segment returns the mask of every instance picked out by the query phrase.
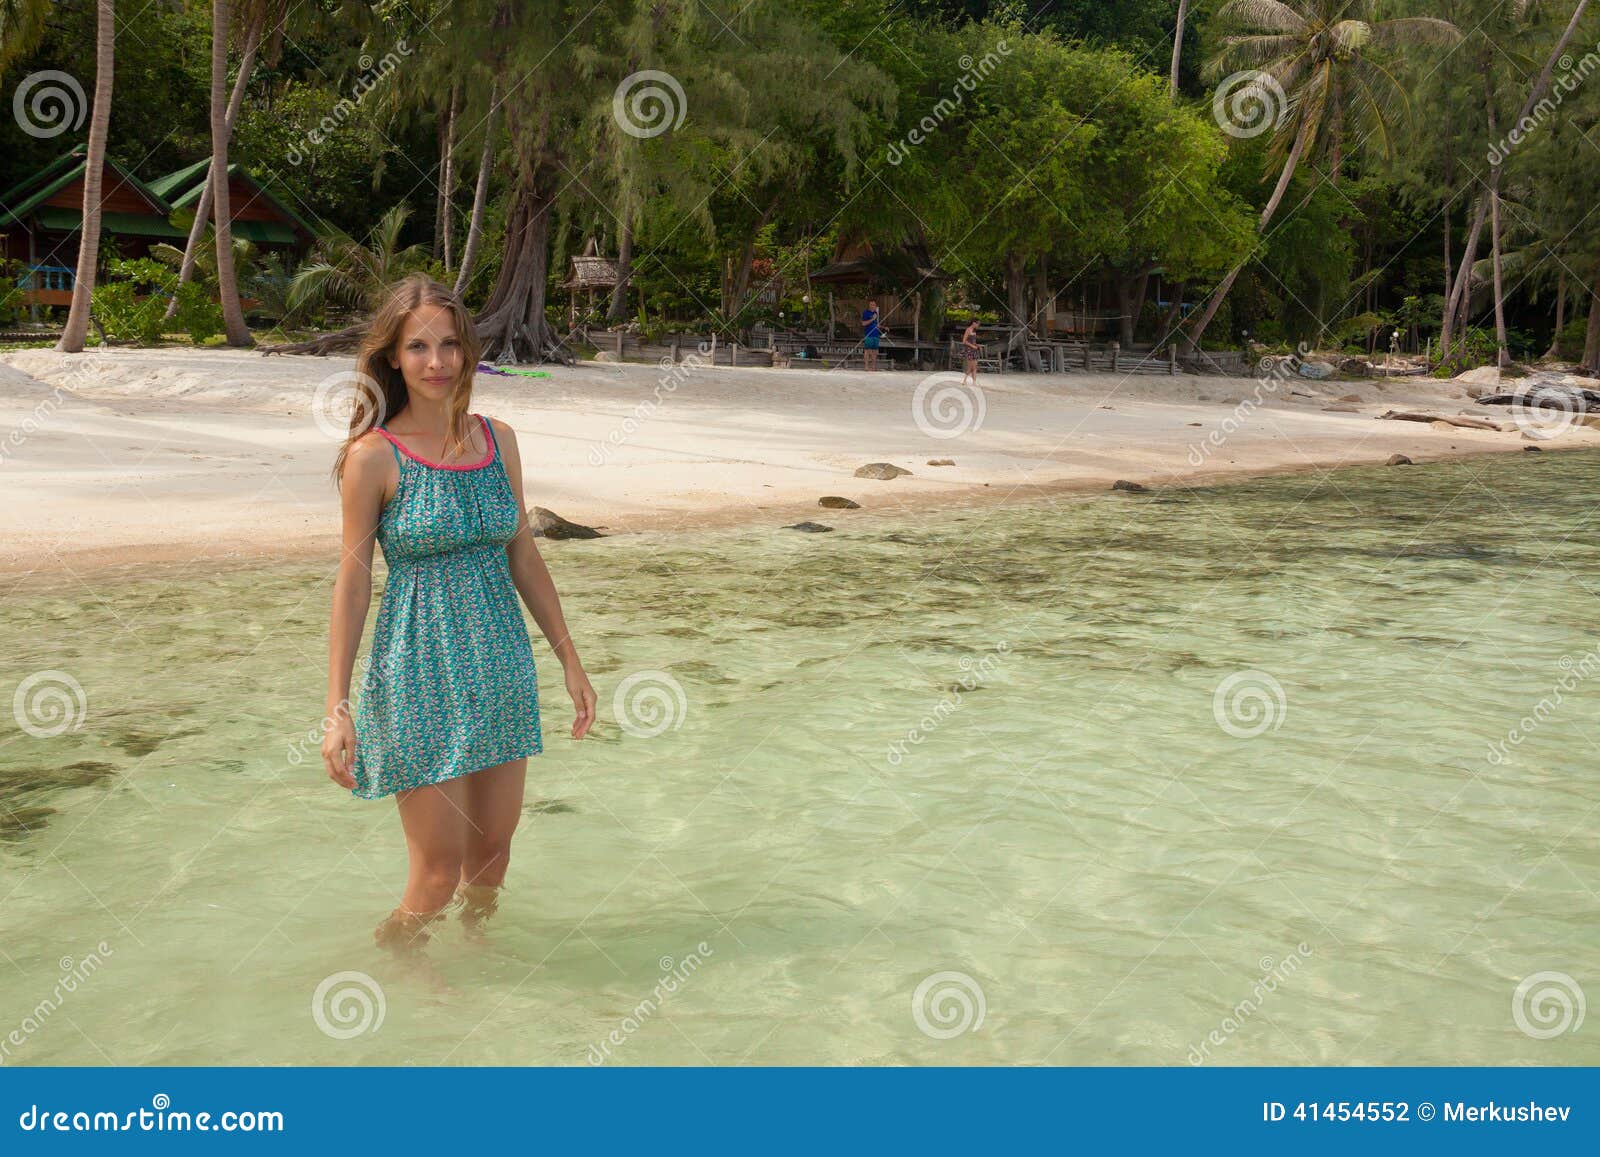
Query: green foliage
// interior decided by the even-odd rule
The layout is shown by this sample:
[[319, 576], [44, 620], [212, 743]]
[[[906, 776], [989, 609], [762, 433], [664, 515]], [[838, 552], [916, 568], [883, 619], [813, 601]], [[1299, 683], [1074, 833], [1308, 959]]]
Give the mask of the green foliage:
[[[107, 261], [107, 276], [97, 284], [92, 296], [92, 312], [110, 339], [148, 344], [157, 343], [165, 332], [186, 332], [196, 344], [202, 344], [223, 331], [221, 310], [204, 285], [193, 281], [179, 287], [177, 271], [149, 257], [130, 260], [112, 258]], [[179, 304], [171, 323], [165, 320], [166, 307], [175, 293]]]
[[1559, 358], [1572, 361], [1576, 361], [1582, 358], [1586, 342], [1587, 326], [1587, 316], [1580, 315], [1573, 318], [1565, 324], [1556, 336], [1556, 351]]

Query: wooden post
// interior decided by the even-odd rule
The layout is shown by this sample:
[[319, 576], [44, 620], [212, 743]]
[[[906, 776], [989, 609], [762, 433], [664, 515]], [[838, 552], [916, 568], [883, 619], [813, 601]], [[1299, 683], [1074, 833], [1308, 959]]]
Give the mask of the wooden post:
[[674, 365], [680, 363], [680, 347], [681, 339], [678, 335], [674, 334], [671, 341], [671, 360]]
[[710, 350], [709, 363], [714, 366], [716, 363], [716, 357], [717, 335], [715, 330], [713, 330], [710, 337], [710, 342], [709, 346]]
[[620, 329], [616, 335], [616, 358], [619, 363], [622, 361], [623, 355], [624, 333]]
[[738, 342], [735, 340], [730, 343], [730, 366], [737, 367], [738, 363], [737, 359], [738, 355]]
[[1109, 345], [1111, 361], [1111, 370], [1114, 374], [1119, 371], [1120, 342], [1114, 339]]
[[1087, 370], [1091, 369], [1092, 342], [1086, 339], [1084, 343], [1082, 361], [1083, 369]]
[[1177, 344], [1174, 342], [1168, 344], [1168, 369], [1169, 375], [1176, 375], [1178, 371], [1177, 354]]
[[830, 286], [828, 297], [828, 308], [829, 312], [828, 323], [828, 340], [831, 344], [835, 339], [835, 323], [834, 294]]

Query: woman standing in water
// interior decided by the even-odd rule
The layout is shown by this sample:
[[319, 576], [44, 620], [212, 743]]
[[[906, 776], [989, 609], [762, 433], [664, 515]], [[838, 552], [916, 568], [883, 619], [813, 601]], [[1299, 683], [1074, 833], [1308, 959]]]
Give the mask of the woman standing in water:
[[[364, 799], [395, 795], [409, 854], [409, 875], [400, 904], [374, 931], [379, 944], [404, 949], [427, 941], [427, 925], [459, 903], [463, 921], [474, 932], [495, 907], [522, 807], [527, 757], [542, 752], [537, 676], [519, 594], [561, 663], [576, 715], [571, 734], [580, 739], [593, 723], [596, 697], [567, 630], [556, 591], [527, 523], [517, 442], [509, 425], [469, 411], [480, 346], [470, 316], [449, 290], [421, 274], [399, 282], [375, 316], [357, 359], [358, 381], [375, 396], [359, 397], [348, 437], [334, 462], [343, 515], [342, 557], [333, 593], [324, 760], [329, 778]], [[388, 574], [353, 722], [348, 707], [352, 674], [371, 596], [373, 542], [382, 546]]]

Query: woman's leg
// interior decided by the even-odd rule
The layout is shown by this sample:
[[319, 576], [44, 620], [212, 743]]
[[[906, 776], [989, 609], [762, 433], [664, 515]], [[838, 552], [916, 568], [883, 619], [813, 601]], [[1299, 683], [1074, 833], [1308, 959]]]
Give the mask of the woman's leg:
[[379, 943], [405, 949], [420, 947], [428, 938], [427, 925], [437, 919], [452, 898], [466, 843], [465, 789], [460, 778], [397, 792], [396, 799], [408, 849], [409, 867], [406, 887], [400, 904], [374, 931]]
[[460, 870], [459, 892], [464, 902], [462, 920], [468, 932], [476, 932], [496, 909], [499, 892], [508, 867], [511, 840], [521, 816], [524, 793], [527, 761], [525, 757], [465, 776], [467, 821], [466, 846]]

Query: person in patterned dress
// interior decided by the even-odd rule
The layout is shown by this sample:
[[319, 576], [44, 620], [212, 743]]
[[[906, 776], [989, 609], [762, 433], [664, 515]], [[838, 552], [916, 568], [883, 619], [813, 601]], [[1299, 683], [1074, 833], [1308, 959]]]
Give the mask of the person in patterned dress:
[[[428, 940], [427, 926], [456, 908], [474, 935], [497, 905], [522, 807], [528, 757], [543, 752], [537, 672], [519, 595], [560, 662], [576, 714], [571, 735], [581, 739], [593, 723], [596, 698], [564, 619], [558, 596], [527, 521], [517, 440], [509, 424], [474, 413], [469, 407], [480, 347], [469, 313], [448, 289], [420, 274], [399, 282], [373, 318], [357, 359], [357, 396], [349, 431], [333, 466], [343, 514], [343, 550], [331, 602], [329, 679], [322, 751], [328, 777], [361, 799], [395, 798], [409, 853], [409, 874], [400, 902], [374, 930], [380, 945], [413, 950]], [[372, 592], [373, 545], [381, 546], [387, 573], [354, 711], [350, 709], [351, 685]]]

